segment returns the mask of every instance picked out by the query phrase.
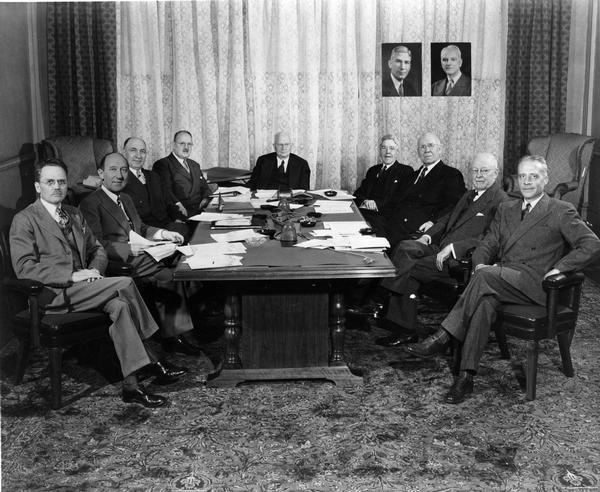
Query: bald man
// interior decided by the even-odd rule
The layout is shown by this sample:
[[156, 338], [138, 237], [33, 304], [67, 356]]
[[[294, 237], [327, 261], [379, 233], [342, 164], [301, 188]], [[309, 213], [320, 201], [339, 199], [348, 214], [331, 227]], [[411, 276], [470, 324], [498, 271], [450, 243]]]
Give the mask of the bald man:
[[417, 341], [417, 294], [421, 284], [432, 281], [452, 282], [449, 268], [453, 262], [464, 257], [480, 243], [492, 220], [500, 203], [509, 199], [498, 183], [499, 168], [496, 158], [491, 153], [479, 153], [474, 158], [469, 168], [472, 190], [465, 193], [450, 213], [441, 218], [418, 239], [401, 241], [394, 252], [392, 260], [397, 269], [397, 277], [382, 280], [381, 286], [388, 290], [391, 295], [386, 316], [387, 326], [394, 331], [393, 335], [378, 340], [379, 345], [394, 346]]
[[290, 136], [285, 132], [280, 132], [275, 135], [273, 145], [275, 152], [260, 156], [257, 161], [247, 185], [251, 190], [264, 189], [280, 190], [299, 189], [306, 190], [310, 189], [310, 170], [307, 161], [292, 153], [292, 144]]

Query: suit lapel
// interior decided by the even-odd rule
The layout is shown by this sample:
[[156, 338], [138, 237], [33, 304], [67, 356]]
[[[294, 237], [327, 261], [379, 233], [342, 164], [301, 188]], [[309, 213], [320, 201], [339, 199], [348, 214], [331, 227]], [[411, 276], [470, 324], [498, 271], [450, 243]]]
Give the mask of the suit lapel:
[[[128, 237], [130, 229], [127, 223], [127, 218], [125, 217], [123, 212], [117, 204], [110, 199], [102, 189], [98, 190], [100, 200], [100, 204], [105, 210], [108, 216], [113, 220], [115, 224], [125, 232]], [[119, 216], [123, 218], [123, 220], [118, 220]]]
[[187, 172], [182, 165], [174, 155], [175, 154], [170, 154], [169, 156], [171, 164], [171, 168], [172, 168], [174, 172], [179, 174], [187, 179], [187, 180], [192, 181], [192, 166], [188, 164], [190, 169], [190, 173]]
[[511, 232], [504, 245], [504, 252], [508, 251], [512, 246], [536, 224], [547, 217], [552, 212], [548, 210], [549, 200], [548, 195], [544, 195], [530, 213], [521, 221], [522, 200], [517, 200], [511, 209], [508, 219]]
[[[448, 229], [452, 227], [458, 227], [465, 222], [488, 208], [488, 205], [493, 199], [499, 186], [498, 185], [494, 185], [488, 189], [474, 202], [467, 205], [468, 208], [462, 213], [454, 217], [455, 223], [451, 223], [453, 218], [452, 216], [449, 222]], [[468, 199], [468, 193], [463, 196]]]

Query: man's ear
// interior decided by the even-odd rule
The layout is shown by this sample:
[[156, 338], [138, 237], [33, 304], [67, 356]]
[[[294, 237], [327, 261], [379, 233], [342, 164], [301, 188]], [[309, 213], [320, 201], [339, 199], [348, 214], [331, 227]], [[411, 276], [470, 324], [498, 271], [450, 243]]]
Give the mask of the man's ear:
[[37, 182], [34, 182], [35, 189], [38, 195], [39, 194], [41, 193], [41, 190], [40, 183], [36, 181]]
[[103, 176], [104, 172], [102, 168], [98, 168], [97, 171], [98, 176], [103, 180]]

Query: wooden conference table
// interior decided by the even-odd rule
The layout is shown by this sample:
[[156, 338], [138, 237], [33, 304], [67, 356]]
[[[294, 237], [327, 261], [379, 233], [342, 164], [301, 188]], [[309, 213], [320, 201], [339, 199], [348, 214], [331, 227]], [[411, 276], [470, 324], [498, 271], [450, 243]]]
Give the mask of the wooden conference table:
[[[217, 377], [208, 381], [211, 386], [233, 386], [243, 381], [256, 380], [306, 379], [325, 379], [340, 384], [358, 384], [363, 379], [350, 373], [344, 358], [345, 318], [344, 293], [356, 284], [349, 279], [389, 277], [395, 275], [395, 268], [386, 255], [375, 253], [350, 254], [343, 252], [282, 246], [278, 240], [272, 239], [255, 248], [248, 246], [243, 263], [252, 264], [235, 267], [193, 270], [181, 260], [175, 271], [175, 280], [191, 280], [219, 284], [226, 294], [225, 311], [225, 346], [222, 367]], [[212, 242], [210, 224], [200, 222], [189, 244], [200, 244]], [[363, 220], [356, 206], [352, 203], [352, 213], [323, 215], [319, 220], [332, 222]], [[365, 256], [373, 259], [369, 264], [363, 260]], [[312, 228], [302, 228], [302, 232], [309, 232]], [[323, 228], [319, 221], [315, 228]]]

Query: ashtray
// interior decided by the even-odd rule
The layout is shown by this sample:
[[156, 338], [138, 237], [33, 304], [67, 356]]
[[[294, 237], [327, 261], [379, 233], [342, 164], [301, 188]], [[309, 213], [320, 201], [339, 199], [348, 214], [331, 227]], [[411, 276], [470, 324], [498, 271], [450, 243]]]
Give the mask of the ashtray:
[[374, 233], [373, 229], [369, 227], [365, 228], [361, 228], [359, 231], [360, 234], [363, 235], [370, 235]]
[[337, 195], [337, 192], [333, 190], [328, 190], [324, 192], [324, 195], [328, 197], [333, 197]]
[[276, 233], [276, 230], [274, 229], [261, 228], [256, 231], [257, 232], [260, 234], [267, 236], [269, 239], [273, 239]]
[[306, 216], [299, 219], [299, 221], [300, 225], [304, 227], [312, 227], [316, 225], [316, 220], [317, 219]]

